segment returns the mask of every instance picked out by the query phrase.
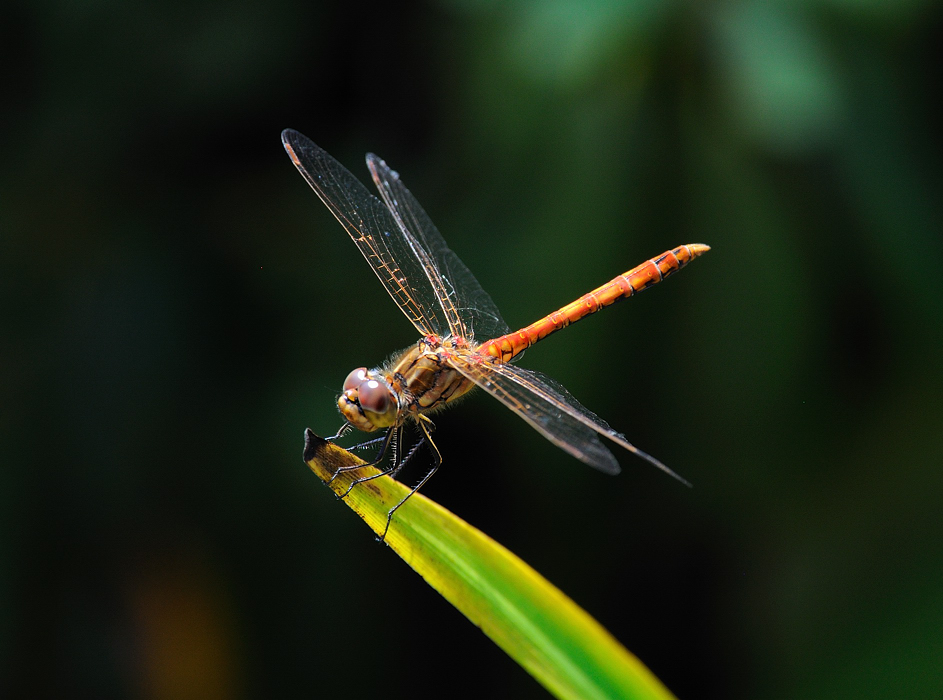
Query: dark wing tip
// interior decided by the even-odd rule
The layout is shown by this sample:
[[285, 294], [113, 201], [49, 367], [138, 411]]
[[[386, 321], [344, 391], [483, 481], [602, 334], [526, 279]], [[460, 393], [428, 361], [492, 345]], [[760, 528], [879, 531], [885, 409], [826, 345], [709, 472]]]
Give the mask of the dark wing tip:
[[595, 448], [592, 452], [581, 450], [563, 441], [551, 439], [553, 443], [585, 464], [603, 473], [614, 476], [620, 474], [622, 470], [615, 456], [597, 437], [593, 436], [590, 440], [590, 444]]
[[583, 460], [592, 467], [608, 475], [614, 476], [620, 474], [622, 470], [621, 467], [615, 457], [610, 451], [606, 461], [598, 460]]

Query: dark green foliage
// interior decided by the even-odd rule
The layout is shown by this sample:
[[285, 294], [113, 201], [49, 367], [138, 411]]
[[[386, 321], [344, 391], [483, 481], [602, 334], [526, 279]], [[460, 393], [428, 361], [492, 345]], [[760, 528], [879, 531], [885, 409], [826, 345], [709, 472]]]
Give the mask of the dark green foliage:
[[[712, 253], [676, 280], [599, 314], [529, 350], [521, 364], [552, 374], [588, 407], [696, 485], [691, 491], [627, 455], [617, 478], [597, 474], [560, 452], [486, 396], [474, 396], [436, 419], [445, 463], [425, 493], [517, 552], [605, 625], [681, 698], [935, 697], [943, 694], [939, 649], [943, 598], [943, 439], [943, 276], [939, 5], [931, 2], [485, 2], [449, 0], [426, 4], [276, 3], [13, 4], [0, 26], [0, 697], [338, 697], [354, 675], [368, 697], [396, 698], [409, 676], [446, 697], [544, 697], [544, 691], [390, 556], [311, 475], [300, 459], [304, 426], [326, 435], [340, 424], [333, 402], [347, 373], [412, 343], [414, 335], [347, 238], [297, 174], [278, 142], [283, 127], [298, 128], [368, 181], [362, 154], [375, 150], [395, 168], [514, 327], [526, 324], [650, 256], [689, 240], [711, 244]], [[326, 646], [348, 662], [347, 673], [319, 668]]]

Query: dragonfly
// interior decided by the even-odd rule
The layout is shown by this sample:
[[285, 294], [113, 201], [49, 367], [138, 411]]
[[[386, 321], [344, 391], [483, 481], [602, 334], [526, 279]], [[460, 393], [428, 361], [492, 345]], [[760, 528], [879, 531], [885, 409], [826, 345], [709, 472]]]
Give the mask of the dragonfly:
[[[664, 280], [710, 249], [704, 244], [681, 245], [644, 262], [526, 327], [511, 333], [494, 302], [452, 250], [397, 173], [375, 154], [367, 154], [366, 163], [381, 198], [370, 193], [360, 180], [320, 147], [296, 130], [287, 129], [281, 134], [284, 147], [299, 172], [350, 236], [392, 298], [420, 334], [420, 340], [375, 369], [357, 368], [348, 375], [337, 403], [345, 422], [332, 441], [354, 428], [368, 433], [385, 430], [382, 436], [357, 446], [379, 445], [375, 459], [362, 465], [338, 468], [331, 481], [343, 472], [381, 464], [391, 454], [388, 468], [352, 481], [342, 499], [358, 484], [387, 475], [395, 478], [424, 442], [433, 453], [433, 464], [424, 477], [389, 511], [381, 541], [385, 538], [394, 514], [440, 468], [442, 455], [432, 438], [434, 425], [429, 416], [477, 387], [492, 395], [554, 444], [585, 463], [607, 474], [619, 474], [619, 464], [600, 436], [643, 459], [682, 482], [691, 485], [657, 459], [639, 449], [575, 399], [561, 384], [544, 374], [512, 364], [525, 349], [570, 324]], [[400, 449], [406, 424], [418, 425], [421, 436], [407, 453]]]

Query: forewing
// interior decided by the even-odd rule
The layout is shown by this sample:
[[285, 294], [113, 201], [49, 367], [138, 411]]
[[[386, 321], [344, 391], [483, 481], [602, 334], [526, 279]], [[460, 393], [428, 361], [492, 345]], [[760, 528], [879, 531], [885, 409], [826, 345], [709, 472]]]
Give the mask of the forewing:
[[509, 330], [494, 302], [459, 258], [447, 245], [438, 230], [416, 199], [404, 185], [396, 171], [391, 170], [384, 161], [373, 154], [368, 154], [367, 163], [380, 194], [404, 236], [414, 242], [414, 246], [426, 257], [425, 268], [430, 283], [435, 291], [453, 336], [484, 340], [504, 335]]
[[458, 357], [452, 357], [452, 365], [462, 374], [487, 391], [521, 417], [552, 442], [580, 460], [604, 472], [612, 474], [619, 473], [620, 467], [610, 450], [598, 439], [603, 436], [642, 458], [685, 484], [690, 484], [659, 461], [629, 443], [625, 436], [612, 429], [607, 423], [579, 403], [560, 383], [541, 373], [509, 364], [501, 364]]
[[282, 134], [283, 145], [297, 168], [322, 201], [347, 231], [395, 302], [422, 334], [446, 335], [450, 328], [412, 239], [395, 220], [389, 209], [340, 163], [305, 136], [287, 128]]

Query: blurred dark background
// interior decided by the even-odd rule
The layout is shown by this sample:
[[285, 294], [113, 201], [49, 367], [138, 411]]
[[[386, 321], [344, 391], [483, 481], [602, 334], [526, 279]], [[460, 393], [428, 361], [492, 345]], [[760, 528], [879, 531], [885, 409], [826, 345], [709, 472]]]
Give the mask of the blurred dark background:
[[300, 460], [304, 427], [329, 435], [340, 425], [334, 398], [351, 368], [376, 364], [416, 338], [351, 242], [292, 166], [278, 139], [285, 126], [301, 130], [368, 182], [363, 153], [374, 150], [394, 166], [514, 327], [524, 325], [641, 261], [683, 242], [708, 242], [714, 250], [672, 281], [575, 326], [529, 351], [521, 364], [553, 374], [591, 409], [696, 484], [691, 491], [625, 453], [620, 477], [604, 477], [562, 453], [486, 395], [477, 395], [437, 419], [446, 464], [424, 492], [521, 555], [601, 621], [682, 698], [926, 698], [943, 696], [943, 272], [940, 92], [943, 10], [930, 0], [864, 1], [591, 2], [449, 0], [379, 4], [271, 2], [7, 4], [0, 34], [0, 695], [13, 698], [546, 697], [544, 690], [416, 576], [310, 473]]

